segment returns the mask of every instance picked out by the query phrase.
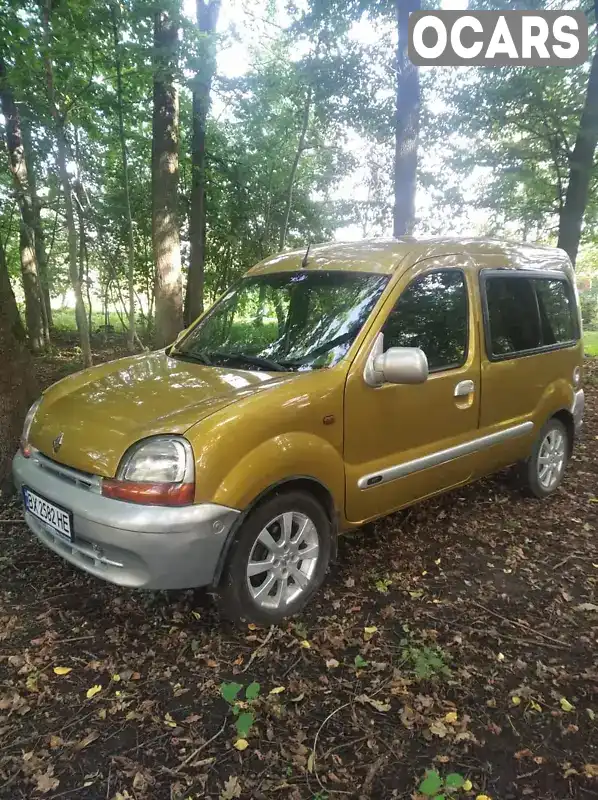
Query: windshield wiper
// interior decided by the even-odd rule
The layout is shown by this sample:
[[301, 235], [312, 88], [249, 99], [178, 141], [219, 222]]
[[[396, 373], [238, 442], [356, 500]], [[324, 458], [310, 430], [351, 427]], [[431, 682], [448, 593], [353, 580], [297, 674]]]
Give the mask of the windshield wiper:
[[273, 360], [258, 356], [249, 355], [242, 353], [210, 352], [209, 356], [211, 360], [220, 359], [230, 361], [236, 361], [271, 371], [288, 371], [288, 368]]
[[176, 350], [171, 348], [168, 354], [169, 357], [193, 363], [198, 363], [209, 366], [213, 365], [207, 354], [201, 352], [197, 353], [189, 353]]

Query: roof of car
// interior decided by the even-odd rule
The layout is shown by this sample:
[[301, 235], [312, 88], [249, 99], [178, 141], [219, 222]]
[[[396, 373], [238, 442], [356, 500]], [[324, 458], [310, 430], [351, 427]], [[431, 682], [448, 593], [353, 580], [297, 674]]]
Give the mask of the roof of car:
[[[483, 267], [503, 266], [518, 269], [532, 269], [565, 271], [570, 269], [570, 262], [564, 251], [558, 249], [489, 238], [439, 237], [424, 238], [404, 237], [395, 239], [373, 239], [351, 242], [335, 242], [310, 246], [306, 267], [307, 270], [344, 270], [393, 274], [408, 254], [412, 262], [436, 256], [465, 254], [474, 257], [476, 266]], [[300, 269], [307, 250], [303, 249], [280, 253], [265, 259], [250, 269], [248, 274], [255, 275]], [[463, 263], [454, 266], [464, 267]]]

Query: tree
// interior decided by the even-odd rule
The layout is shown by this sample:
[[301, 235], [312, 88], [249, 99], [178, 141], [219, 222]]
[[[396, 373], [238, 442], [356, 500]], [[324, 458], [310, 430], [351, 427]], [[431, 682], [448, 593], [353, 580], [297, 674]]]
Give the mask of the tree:
[[29, 345], [33, 352], [41, 352], [49, 343], [49, 328], [46, 308], [39, 277], [35, 239], [35, 219], [20, 115], [8, 80], [5, 61], [0, 54], [0, 105], [6, 121], [6, 137], [10, 171], [12, 176], [14, 189], [20, 212], [20, 261], [26, 311], [26, 317]]
[[12, 458], [16, 449], [27, 409], [38, 393], [33, 373], [31, 358], [26, 348], [25, 335], [9, 278], [3, 244], [0, 239], [0, 362], [3, 366], [0, 370], [0, 495], [8, 489]]
[[210, 100], [211, 85], [216, 67], [215, 32], [221, 0], [196, 0], [197, 28], [199, 32], [199, 65], [192, 83], [192, 131], [191, 154], [191, 187], [189, 217], [189, 234], [190, 258], [184, 309], [185, 325], [189, 324], [203, 312], [204, 275], [206, 252], [206, 129]]
[[66, 134], [67, 115], [66, 111], [61, 112], [57, 106], [54, 84], [54, 76], [51, 49], [51, 29], [50, 24], [52, 8], [52, 0], [44, 0], [42, 11], [42, 25], [44, 37], [44, 63], [46, 75], [47, 97], [53, 122], [57, 148], [57, 160], [64, 201], [68, 241], [69, 274], [75, 298], [75, 311], [80, 340], [84, 367], [91, 366], [92, 359], [87, 318], [83, 298], [81, 280], [77, 261], [78, 239], [74, 215], [70, 179], [67, 166], [68, 144]]
[[178, 209], [178, 179], [179, 173], [178, 150], [179, 141], [178, 94], [174, 80], [177, 67], [179, 14], [175, 4], [158, 9], [154, 15], [154, 43], [153, 60], [154, 68], [153, 91], [152, 152], [152, 233], [155, 269], [155, 346], [161, 347], [172, 342], [182, 327], [182, 285]]
[[[560, 214], [558, 240], [558, 246], [565, 250], [575, 265], [578, 252], [584, 216], [588, 199], [591, 179], [594, 166], [594, 155], [598, 142], [598, 40], [596, 44], [586, 90], [585, 100], [574, 145], [569, 157], [569, 175], [565, 201]], [[598, 32], [598, 0], [594, 1], [595, 24]]]
[[127, 274], [128, 280], [128, 322], [127, 343], [130, 353], [135, 351], [135, 329], [136, 325], [135, 312], [135, 289], [134, 282], [135, 260], [135, 250], [129, 186], [128, 163], [127, 148], [124, 125], [123, 106], [122, 65], [120, 51], [117, 3], [111, 3], [111, 14], [117, 82], [117, 107], [119, 138], [122, 157], [122, 173], [125, 201], [125, 208], [127, 228], [127, 242], [128, 264]]
[[412, 233], [415, 222], [415, 199], [417, 180], [417, 152], [419, 131], [420, 99], [419, 69], [408, 59], [408, 31], [409, 13], [421, 9], [421, 0], [396, 0], [398, 39], [396, 66], [397, 77], [396, 92], [394, 200], [393, 236], [398, 237]]

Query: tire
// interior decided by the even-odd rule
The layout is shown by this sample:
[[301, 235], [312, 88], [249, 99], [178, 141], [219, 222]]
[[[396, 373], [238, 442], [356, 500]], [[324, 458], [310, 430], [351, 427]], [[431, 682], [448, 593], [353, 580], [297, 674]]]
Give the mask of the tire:
[[[226, 617], [234, 622], [251, 622], [262, 625], [276, 624], [302, 610], [322, 585], [329, 565], [333, 532], [331, 522], [320, 503], [307, 493], [299, 491], [290, 491], [272, 497], [257, 507], [242, 524], [230, 552], [218, 592], [218, 604]], [[260, 568], [261, 562], [268, 567]], [[251, 561], [253, 569], [248, 568]]]
[[569, 434], [564, 424], [556, 418], [552, 418], [542, 427], [534, 445], [529, 458], [520, 466], [520, 482], [525, 492], [539, 498], [548, 497], [556, 491], [562, 482], [569, 456], [571, 444]]

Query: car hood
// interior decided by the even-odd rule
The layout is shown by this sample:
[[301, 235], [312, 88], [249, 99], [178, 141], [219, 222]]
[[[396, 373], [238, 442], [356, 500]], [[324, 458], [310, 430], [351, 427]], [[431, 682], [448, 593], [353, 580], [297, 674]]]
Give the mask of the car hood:
[[[63, 379], [46, 391], [30, 432], [30, 443], [44, 454], [58, 462], [82, 471], [107, 477], [113, 477], [127, 448], [143, 437], [164, 433], [182, 434], [193, 425], [216, 411], [240, 398], [292, 379], [292, 375], [204, 366], [170, 358], [163, 350], [99, 365]], [[61, 445], [55, 447], [61, 434]]]

